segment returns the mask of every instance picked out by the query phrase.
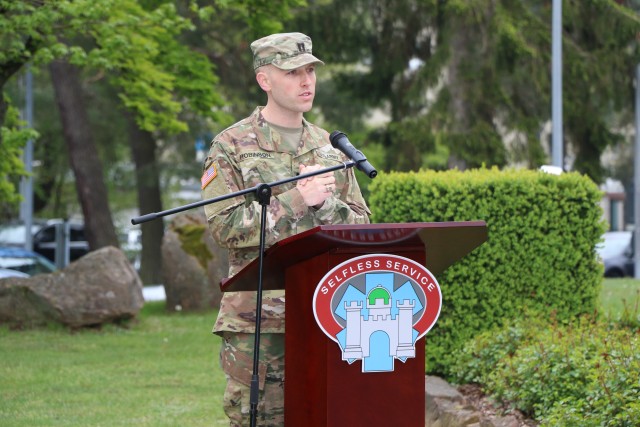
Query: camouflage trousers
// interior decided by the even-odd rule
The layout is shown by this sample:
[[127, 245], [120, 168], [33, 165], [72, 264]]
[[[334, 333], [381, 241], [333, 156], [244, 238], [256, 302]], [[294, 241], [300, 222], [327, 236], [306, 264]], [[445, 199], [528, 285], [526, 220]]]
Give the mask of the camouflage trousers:
[[[253, 358], [254, 334], [248, 333], [240, 333], [224, 332], [220, 355], [220, 363], [227, 379], [227, 383], [223, 400], [224, 410], [230, 421], [230, 427], [242, 427], [250, 425], [250, 384], [253, 371]], [[262, 333], [260, 337], [259, 380], [259, 395], [257, 419], [257, 426], [284, 426], [284, 334], [270, 333]]]

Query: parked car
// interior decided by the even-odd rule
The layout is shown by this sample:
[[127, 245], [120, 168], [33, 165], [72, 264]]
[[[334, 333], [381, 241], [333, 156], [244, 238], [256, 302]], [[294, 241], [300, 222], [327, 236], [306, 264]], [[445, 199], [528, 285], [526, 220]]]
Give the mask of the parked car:
[[[63, 221], [59, 219], [41, 220], [34, 220], [32, 227], [32, 235], [33, 251], [41, 254], [51, 261], [55, 263], [56, 233], [56, 224], [60, 224]], [[69, 221], [70, 228], [69, 245], [70, 255], [68, 260], [73, 261], [89, 252], [89, 245], [85, 238], [84, 229], [84, 223], [76, 221]], [[0, 226], [0, 245], [24, 248], [26, 238], [25, 227], [24, 223], [15, 222], [1, 225]]]
[[[56, 236], [56, 221], [39, 229], [33, 238], [33, 247], [34, 251], [44, 256], [50, 260], [55, 262]], [[72, 261], [76, 260], [89, 252], [89, 245], [85, 237], [84, 230], [84, 224], [79, 222], [69, 222], [70, 231], [69, 238], [69, 247], [70, 253], [69, 260]]]
[[609, 278], [632, 277], [634, 276], [633, 232], [629, 231], [614, 231], [603, 234], [604, 241], [597, 245], [596, 249], [604, 265], [604, 276]]
[[50, 273], [56, 270], [55, 265], [45, 257], [37, 253], [20, 248], [12, 247], [0, 247], [0, 269], [8, 269], [24, 273], [30, 276], [43, 273]]
[[[26, 233], [26, 225], [21, 222], [12, 222], [0, 225], [0, 245], [5, 246], [25, 247]], [[41, 228], [47, 224], [46, 221], [41, 220], [37, 220], [33, 222], [31, 229], [31, 236], [35, 235]]]
[[14, 277], [26, 278], [31, 277], [29, 275], [20, 271], [11, 269], [0, 268], [0, 279], [12, 277]]

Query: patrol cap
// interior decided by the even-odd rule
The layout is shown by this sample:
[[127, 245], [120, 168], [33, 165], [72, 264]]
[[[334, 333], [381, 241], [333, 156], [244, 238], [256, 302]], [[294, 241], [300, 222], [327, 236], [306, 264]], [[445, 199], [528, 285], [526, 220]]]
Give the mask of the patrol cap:
[[250, 44], [254, 57], [254, 70], [265, 65], [271, 64], [283, 70], [290, 70], [313, 63], [325, 64], [312, 54], [312, 42], [310, 37], [298, 32], [291, 33], [280, 33], [267, 36], [257, 40]]

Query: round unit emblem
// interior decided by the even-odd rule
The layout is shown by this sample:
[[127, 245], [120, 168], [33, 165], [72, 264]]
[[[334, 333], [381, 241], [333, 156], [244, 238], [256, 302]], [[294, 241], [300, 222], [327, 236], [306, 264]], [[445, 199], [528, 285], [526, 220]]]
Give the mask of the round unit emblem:
[[415, 356], [415, 343], [431, 329], [436, 322], [441, 308], [441, 291], [436, 279], [428, 269], [410, 259], [394, 255], [373, 254], [353, 258], [337, 266], [327, 273], [319, 283], [314, 293], [313, 308], [316, 321], [323, 332], [340, 346], [343, 360], [352, 363], [357, 360], [362, 360], [362, 372], [393, 372], [394, 360], [398, 359], [403, 362]]

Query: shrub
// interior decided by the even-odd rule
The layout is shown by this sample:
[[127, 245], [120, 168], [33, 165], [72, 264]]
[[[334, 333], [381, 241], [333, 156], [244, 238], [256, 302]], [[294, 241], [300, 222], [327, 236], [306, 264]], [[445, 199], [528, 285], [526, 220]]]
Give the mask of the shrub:
[[427, 371], [448, 376], [453, 352], [478, 333], [501, 325], [508, 319], [519, 317], [525, 309], [549, 316], [553, 313], [559, 322], [565, 322], [595, 310], [602, 281], [602, 267], [597, 261], [595, 246], [604, 230], [600, 205], [601, 193], [591, 179], [576, 173], [567, 173], [557, 176], [535, 171], [500, 171], [496, 169], [480, 169], [462, 172], [457, 171], [381, 174], [371, 185], [370, 204], [374, 222], [434, 222], [483, 220], [487, 223], [488, 241], [437, 277], [443, 294], [443, 303], [439, 321], [427, 336]]
[[461, 382], [477, 382], [483, 384], [486, 391], [503, 403], [509, 404], [541, 421], [541, 426], [636, 426], [640, 416], [640, 341], [637, 330], [624, 328], [583, 317], [572, 325], [561, 325], [530, 318], [518, 321], [498, 331], [485, 332], [470, 342], [458, 355], [458, 361], [452, 369], [457, 380]]

